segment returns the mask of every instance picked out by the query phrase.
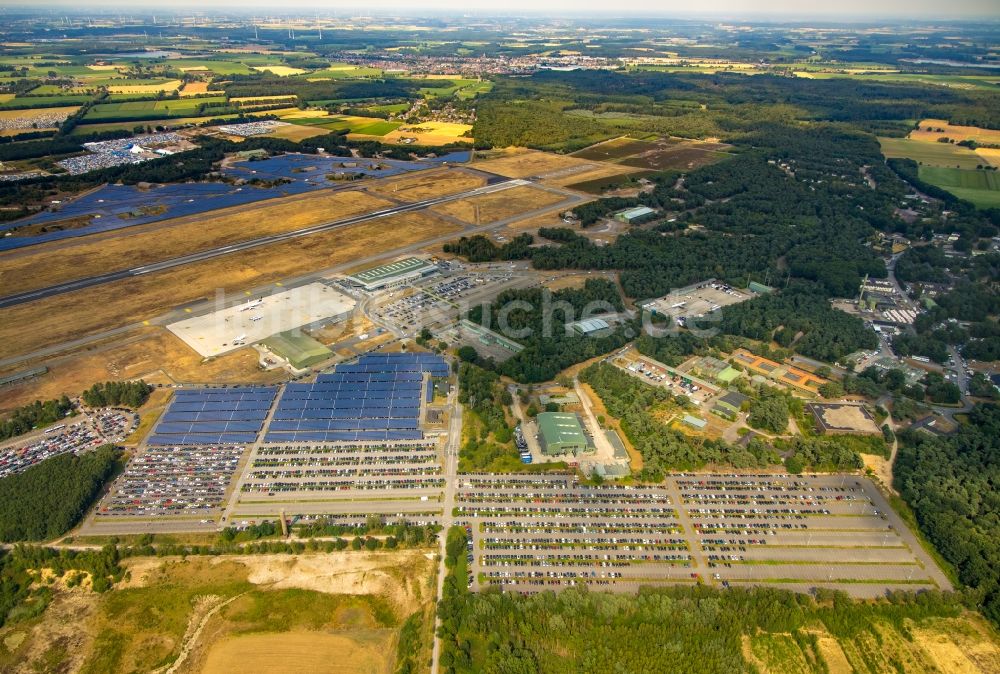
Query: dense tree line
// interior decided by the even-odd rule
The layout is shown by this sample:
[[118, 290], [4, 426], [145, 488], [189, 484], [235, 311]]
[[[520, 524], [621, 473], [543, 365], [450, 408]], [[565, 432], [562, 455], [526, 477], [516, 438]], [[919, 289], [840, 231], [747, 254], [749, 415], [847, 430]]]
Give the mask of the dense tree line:
[[860, 349], [871, 349], [877, 346], [877, 336], [858, 318], [831, 307], [823, 292], [809, 284], [796, 284], [780, 292], [767, 294], [742, 303], [723, 307], [719, 328], [724, 332], [767, 342], [773, 339], [781, 346], [790, 347], [803, 354], [820, 360], [832, 362]]
[[61, 398], [49, 400], [44, 402], [37, 401], [14, 410], [7, 418], [0, 422], [0, 440], [5, 440], [26, 433], [36, 427], [50, 424], [63, 418], [73, 410], [73, 404], [64, 394]]
[[531, 253], [531, 246], [534, 242], [534, 237], [530, 234], [524, 233], [516, 236], [502, 245], [498, 245], [484, 235], [464, 236], [455, 242], [446, 243], [443, 248], [445, 253], [460, 255], [475, 263], [526, 259]]
[[510, 393], [500, 384], [499, 377], [496, 373], [468, 362], [463, 362], [459, 368], [459, 402], [475, 412], [483, 423], [488, 432], [498, 435], [501, 442], [509, 442], [510, 432], [506, 421], [505, 406], [511, 403]]
[[77, 524], [100, 494], [101, 490], [119, 465], [119, 454], [113, 446], [107, 445], [80, 455], [64, 454], [48, 459], [23, 471], [0, 480], [0, 542], [47, 540], [62, 535]]
[[112, 381], [101, 383], [96, 383], [89, 389], [83, 392], [82, 397], [83, 402], [91, 407], [103, 407], [126, 406], [134, 409], [143, 406], [153, 388], [143, 380], [136, 381]]
[[977, 592], [984, 614], [996, 623], [1000, 623], [1000, 500], [997, 487], [1000, 481], [1000, 407], [990, 404], [975, 407], [969, 415], [969, 423], [963, 424], [953, 436], [941, 437], [918, 433], [903, 433], [894, 468], [894, 484], [915, 513], [920, 527], [943, 556], [957, 568], [960, 580]]
[[[733, 588], [721, 591], [699, 585], [691, 587], [640, 588], [637, 595], [589, 591], [584, 587], [526, 595], [488, 591], [473, 594], [465, 588], [465, 532], [456, 526], [448, 533], [444, 594], [439, 605], [442, 671], [448, 674], [489, 672], [517, 674], [575, 674], [579, 672], [698, 672], [702, 674], [749, 674], [759, 669], [744, 658], [746, 638], [772, 634], [790, 635], [802, 650], [809, 671], [826, 671], [829, 666], [812, 631], [819, 624], [837, 639], [845, 641], [865, 635], [880, 644], [887, 625], [908, 634], [907, 625], [935, 618], [956, 617], [964, 610], [959, 597], [934, 591], [917, 594], [892, 592], [885, 598], [869, 602], [859, 602], [840, 592], [816, 590], [814, 596], [772, 588]], [[865, 657], [873, 672], [879, 668]]]

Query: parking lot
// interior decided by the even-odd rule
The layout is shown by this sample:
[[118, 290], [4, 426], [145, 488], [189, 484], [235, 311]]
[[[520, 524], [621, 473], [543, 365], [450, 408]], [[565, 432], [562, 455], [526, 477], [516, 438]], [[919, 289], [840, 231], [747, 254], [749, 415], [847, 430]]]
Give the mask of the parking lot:
[[373, 319], [392, 325], [405, 334], [416, 334], [425, 326], [435, 333], [452, 324], [472, 306], [491, 299], [507, 288], [522, 287], [535, 283], [536, 279], [508, 272], [475, 273], [463, 272], [431, 278], [390, 293], [385, 302], [373, 310]]
[[151, 446], [130, 461], [124, 473], [115, 480], [108, 494], [99, 505], [95, 515], [97, 520], [116, 518], [200, 517], [209, 520], [218, 514], [245, 448], [240, 446]]
[[676, 290], [663, 297], [648, 301], [640, 306], [645, 309], [662, 316], [669, 316], [675, 319], [680, 326], [684, 326], [689, 319], [702, 317], [712, 313], [725, 306], [742, 302], [754, 298], [757, 294], [747, 290], [735, 288], [725, 283], [711, 279], [704, 282]]
[[46, 459], [71, 452], [78, 453], [106, 444], [120, 442], [136, 426], [138, 419], [134, 413], [117, 410], [98, 410], [68, 419], [66, 422], [53, 425], [29, 442], [14, 442], [0, 450], [0, 479], [22, 471]]
[[579, 485], [574, 476], [459, 476], [455, 518], [472, 535], [470, 588], [479, 589], [495, 584], [505, 590], [530, 592], [582, 584], [618, 591], [633, 591], [641, 585], [694, 582], [727, 587], [739, 584], [779, 584], [784, 588], [805, 590], [819, 585], [839, 589], [861, 596], [876, 596], [890, 589], [948, 588], [948, 582], [868, 480], [854, 476], [771, 476], [677, 475], [656, 486], [608, 485], [597, 487]]
[[229, 505], [230, 520], [274, 518], [284, 511], [288, 518], [306, 518], [317, 515], [364, 516], [359, 514], [433, 513], [435, 517], [440, 513], [440, 500], [445, 484], [436, 443], [432, 440], [391, 443], [288, 444], [266, 443], [253, 451]]

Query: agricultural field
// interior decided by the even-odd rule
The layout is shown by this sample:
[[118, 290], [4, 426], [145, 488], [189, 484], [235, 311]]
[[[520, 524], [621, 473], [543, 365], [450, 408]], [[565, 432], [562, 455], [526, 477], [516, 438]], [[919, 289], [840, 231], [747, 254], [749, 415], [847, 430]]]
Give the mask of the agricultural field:
[[8, 672], [17, 662], [19, 671], [78, 671], [86, 674], [163, 671], [217, 673], [234, 671], [276, 674], [311, 671], [320, 665], [324, 671], [392, 674], [402, 624], [414, 614], [421, 634], [410, 646], [426, 650], [433, 591], [431, 580], [432, 561], [421, 550], [383, 553], [343, 552], [279, 555], [160, 558], [141, 557], [125, 560], [129, 577], [106, 594], [56, 586], [53, 603], [41, 616], [1, 629], [0, 668]]
[[77, 111], [80, 106], [63, 106], [61, 107], [52, 107], [16, 110], [8, 110], [0, 109], [0, 128], [19, 131], [57, 127], [59, 123]]
[[984, 162], [982, 158], [969, 148], [948, 143], [928, 142], [917, 140], [893, 138], [878, 138], [883, 154], [888, 158], [909, 158], [922, 165], [966, 169], [973, 169]]
[[263, 66], [252, 66], [251, 69], [260, 72], [269, 72], [275, 75], [282, 76], [300, 75], [308, 71], [302, 69], [280, 65], [265, 65]]
[[215, 210], [207, 213], [156, 222], [59, 242], [53, 242], [0, 254], [0, 283], [9, 294], [44, 287], [90, 274], [93, 269], [109, 270], [149, 263], [258, 237], [297, 229], [390, 206], [390, 201], [356, 190], [334, 191], [324, 191]]
[[[472, 138], [466, 134], [471, 133], [472, 125], [448, 122], [425, 121], [413, 126], [400, 127], [398, 123], [392, 122], [383, 122], [392, 125], [394, 129], [382, 134], [384, 142], [393, 143], [398, 143], [405, 138], [415, 138], [418, 145], [444, 145], [457, 142], [472, 143]], [[353, 134], [371, 134], [366, 130], [354, 130]]]
[[971, 140], [984, 144], [1000, 144], [1000, 130], [988, 129], [972, 126], [953, 125], [945, 120], [937, 119], [923, 119], [918, 124], [918, 128], [909, 133], [908, 139], [927, 142], [937, 142], [939, 138], [946, 138], [956, 141]]
[[320, 115], [298, 117], [291, 113], [287, 118], [290, 123], [319, 127], [326, 132], [347, 130], [350, 134], [376, 136], [384, 136], [398, 128], [401, 124], [397, 122], [391, 122], [378, 118], [338, 115], [318, 114]]
[[418, 212], [402, 214], [296, 239], [267, 247], [253, 249], [206, 261], [52, 297], [5, 309], [5, 320], [0, 327], [0, 357], [26, 353], [36, 349], [150, 319], [187, 303], [212, 298], [219, 289], [233, 292], [348, 263], [385, 251], [456, 233], [460, 227]]
[[375, 68], [363, 67], [346, 64], [332, 64], [330, 68], [309, 72], [306, 78], [310, 81], [321, 81], [325, 79], [345, 79], [367, 77], [379, 77], [383, 74], [382, 70]]
[[94, 96], [88, 95], [57, 95], [55, 96], [18, 96], [3, 99], [0, 103], [0, 110], [21, 109], [28, 109], [39, 104], [50, 105], [78, 106], [92, 100]]
[[972, 203], [981, 208], [1000, 207], [1000, 174], [996, 171], [972, 170], [931, 166], [921, 166], [919, 170], [919, 176], [922, 180], [942, 188]]
[[192, 81], [187, 83], [186, 83], [179, 93], [182, 96], [203, 96], [212, 94], [223, 95], [223, 92], [219, 91], [210, 91], [209, 89], [210, 83], [202, 81]]
[[208, 104], [219, 104], [227, 102], [224, 96], [212, 97], [164, 100], [154, 101], [138, 101], [104, 104], [96, 105], [88, 111], [84, 119], [88, 124], [105, 120], [119, 120], [133, 118], [137, 120], [145, 120], [154, 116], [167, 118], [172, 117], [186, 117], [196, 114], [201, 106]]

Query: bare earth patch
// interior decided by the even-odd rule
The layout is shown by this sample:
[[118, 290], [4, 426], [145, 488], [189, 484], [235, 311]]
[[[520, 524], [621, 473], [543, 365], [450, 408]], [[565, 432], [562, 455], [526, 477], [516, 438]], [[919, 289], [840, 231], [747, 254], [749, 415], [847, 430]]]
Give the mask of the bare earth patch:
[[244, 674], [299, 674], [305, 672], [328, 672], [332, 674], [386, 674], [393, 670], [392, 630], [382, 630], [366, 635], [364, 639], [312, 631], [301, 631], [278, 634], [257, 634], [228, 638], [212, 646], [201, 670], [202, 674], [229, 674], [233, 672]]

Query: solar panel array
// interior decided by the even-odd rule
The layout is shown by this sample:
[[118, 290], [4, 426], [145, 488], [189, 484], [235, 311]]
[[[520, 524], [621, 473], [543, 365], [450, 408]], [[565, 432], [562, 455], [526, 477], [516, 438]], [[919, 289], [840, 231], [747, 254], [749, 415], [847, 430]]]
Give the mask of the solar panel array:
[[233, 387], [228, 388], [184, 389], [176, 391], [173, 400], [156, 427], [148, 443], [156, 445], [248, 444], [255, 442], [278, 390], [274, 387]]
[[357, 363], [337, 366], [334, 373], [319, 375], [313, 384], [287, 384], [265, 438], [265, 442], [309, 442], [415, 440], [424, 438], [419, 426], [421, 399], [423, 392], [423, 372], [435, 377], [448, 376], [448, 364], [434, 354], [374, 354], [361, 357]]

